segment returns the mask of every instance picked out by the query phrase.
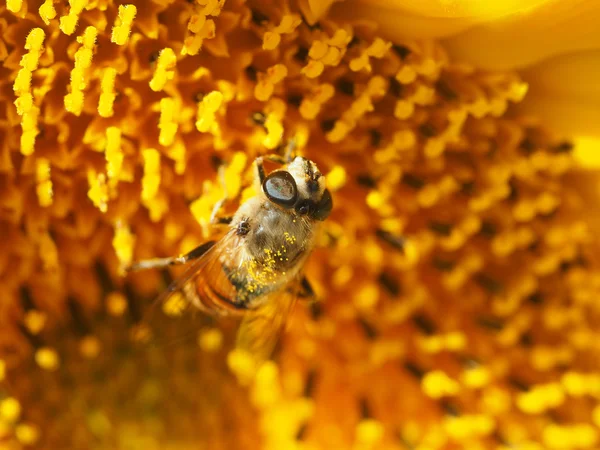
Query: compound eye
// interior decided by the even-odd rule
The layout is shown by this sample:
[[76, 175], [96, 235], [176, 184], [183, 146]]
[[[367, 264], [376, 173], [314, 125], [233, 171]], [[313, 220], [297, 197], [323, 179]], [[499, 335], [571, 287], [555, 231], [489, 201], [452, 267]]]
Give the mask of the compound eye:
[[290, 173], [286, 171], [281, 170], [272, 173], [263, 181], [263, 191], [269, 200], [281, 206], [288, 208], [294, 206], [298, 197], [297, 187], [294, 179]]

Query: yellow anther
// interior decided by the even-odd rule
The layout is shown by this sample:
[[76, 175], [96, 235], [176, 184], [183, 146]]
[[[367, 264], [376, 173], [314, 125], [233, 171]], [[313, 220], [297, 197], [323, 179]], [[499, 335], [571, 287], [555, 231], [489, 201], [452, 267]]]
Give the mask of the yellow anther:
[[357, 309], [362, 310], [367, 310], [372, 308], [378, 303], [379, 299], [379, 290], [377, 286], [373, 284], [367, 284], [361, 288], [354, 294], [353, 299], [353, 303]]
[[266, 136], [263, 140], [263, 145], [268, 149], [273, 149], [277, 147], [281, 141], [283, 136], [283, 125], [280, 119], [272, 114], [267, 117], [264, 125], [267, 132]]
[[267, 101], [272, 95], [274, 91], [275, 85], [282, 81], [287, 76], [288, 72], [287, 67], [282, 64], [277, 64], [268, 68], [266, 73], [258, 75], [259, 80], [255, 88], [254, 93], [256, 99], [263, 101]]
[[177, 113], [175, 100], [171, 98], [163, 98], [160, 102], [160, 112], [159, 127], [160, 131], [159, 138], [159, 143], [164, 146], [170, 146], [174, 141], [176, 133], [177, 133], [178, 125], [175, 120]]
[[82, 45], [77, 51], [74, 56], [75, 62], [74, 67], [71, 73], [70, 93], [65, 96], [64, 101], [65, 109], [79, 117], [83, 109], [84, 99], [83, 90], [87, 85], [87, 70], [91, 65], [93, 53], [93, 49], [95, 45], [97, 34], [97, 29], [89, 25], [82, 36], [76, 39]]
[[383, 58], [387, 53], [390, 48], [391, 48], [392, 44], [391, 42], [387, 42], [380, 38], [376, 38], [372, 44], [367, 48], [366, 52], [368, 56], [373, 57], [379, 59]]
[[310, 47], [308, 55], [311, 59], [315, 60], [319, 60], [323, 58], [327, 53], [329, 46], [325, 42], [321, 41], [315, 40]]
[[339, 27], [335, 32], [333, 37], [327, 41], [328, 45], [339, 48], [344, 48], [350, 43], [352, 39], [352, 35], [351, 35], [345, 30]]
[[461, 382], [467, 387], [476, 389], [481, 388], [489, 384], [491, 377], [490, 371], [486, 367], [480, 366], [464, 371], [461, 377]]
[[326, 54], [320, 61], [325, 65], [330, 66], [334, 66], [338, 65], [342, 58], [343, 52], [339, 49], [335, 47], [329, 47]]
[[413, 115], [415, 108], [413, 103], [407, 100], [397, 100], [394, 111], [394, 115], [397, 119], [401, 120], [405, 120], [409, 118]]
[[142, 155], [144, 162], [144, 172], [142, 180], [142, 188], [141, 197], [143, 202], [148, 202], [154, 198], [157, 194], [161, 179], [160, 166], [160, 153], [155, 149], [149, 148], [142, 151]]
[[176, 56], [174, 51], [170, 48], [165, 48], [160, 53], [156, 65], [156, 70], [150, 82], [150, 88], [156, 92], [161, 91], [164, 87], [167, 81], [173, 79], [174, 75], [174, 71], [176, 64]]
[[275, 27], [272, 31], [267, 31], [263, 36], [263, 49], [268, 50], [272, 50], [276, 48], [281, 41], [281, 34], [287, 34], [291, 33], [303, 22], [299, 15], [287, 15], [283, 16], [282, 20], [279, 26]]
[[36, 138], [39, 133], [38, 122], [38, 118], [40, 110], [37, 106], [32, 106], [29, 111], [23, 114], [21, 122], [22, 132], [20, 143], [20, 149], [22, 154], [26, 156], [31, 155], [34, 151], [34, 147]]
[[282, 17], [281, 23], [275, 29], [277, 33], [284, 34], [288, 34], [293, 32], [302, 22], [302, 18], [297, 14], [287, 14]]
[[53, 0], [45, 0], [43, 4], [40, 7], [38, 11], [40, 16], [46, 25], [49, 25], [51, 20], [55, 18], [57, 15], [54, 5]]
[[102, 173], [98, 174], [92, 169], [90, 169], [87, 174], [89, 187], [88, 196], [92, 202], [100, 211], [104, 213], [107, 211], [108, 193], [108, 187], [106, 183], [106, 176]]
[[22, 0], [7, 0], [6, 5], [8, 10], [14, 13], [18, 13], [21, 9], [23, 2]]
[[38, 365], [43, 369], [50, 371], [55, 371], [59, 366], [60, 362], [59, 357], [57, 353], [54, 349], [47, 347], [42, 347], [35, 352], [35, 360]]
[[512, 101], [517, 103], [523, 100], [527, 92], [529, 87], [526, 82], [516, 82], [511, 84], [510, 88], [507, 94], [507, 98]]
[[58, 252], [56, 244], [52, 238], [49, 233], [45, 233], [40, 237], [39, 244], [39, 251], [40, 257], [42, 261], [42, 266], [44, 270], [50, 271], [57, 270], [59, 262], [58, 259]]
[[19, 96], [27, 94], [31, 95], [30, 92], [31, 89], [32, 73], [29, 69], [23, 68], [18, 72], [13, 85], [13, 89], [16, 95]]
[[433, 138], [429, 138], [426, 142], [424, 146], [424, 153], [426, 157], [431, 159], [436, 158], [443, 154], [445, 147], [445, 143], [443, 139]]
[[223, 335], [221, 331], [217, 328], [208, 328], [200, 331], [198, 338], [198, 343], [200, 347], [203, 351], [209, 352], [213, 352], [218, 350], [222, 347], [223, 339]]
[[107, 163], [106, 171], [109, 182], [111, 186], [115, 186], [119, 179], [121, 173], [124, 156], [121, 147], [121, 130], [116, 127], [108, 127], [106, 131], [106, 140], [105, 155]]
[[569, 371], [561, 378], [561, 382], [565, 389], [567, 393], [571, 396], [576, 397], [580, 397], [588, 393], [589, 386], [589, 382], [588, 378], [585, 374]]
[[131, 264], [133, 257], [133, 251], [135, 239], [128, 226], [124, 224], [121, 220], [118, 220], [115, 225], [114, 232], [114, 236], [112, 242], [113, 247], [122, 268], [129, 266]]
[[69, 0], [70, 9], [68, 15], [60, 17], [60, 28], [65, 34], [70, 35], [74, 32], [78, 22], [79, 16], [88, 3], [88, 0]]
[[349, 67], [353, 72], [357, 72], [366, 69], [369, 73], [372, 69], [372, 68], [369, 62], [368, 54], [364, 53], [360, 56], [355, 58], [350, 61]]
[[327, 83], [317, 86], [313, 91], [311, 96], [304, 98], [299, 108], [300, 113], [304, 119], [314, 119], [320, 111], [323, 104], [332, 98], [335, 93], [333, 85]]
[[301, 69], [301, 73], [310, 78], [315, 78], [319, 76], [323, 73], [325, 65], [320, 61], [315, 60], [311, 60]]
[[96, 358], [99, 354], [101, 349], [101, 344], [98, 338], [94, 336], [85, 336], [79, 344], [79, 351], [85, 358], [90, 359]]
[[77, 38], [77, 41], [81, 44], [83, 48], [88, 49], [93, 49], [96, 43], [98, 32], [96, 28], [92, 26], [88, 26], [85, 30], [83, 35]]
[[341, 166], [334, 166], [332, 170], [328, 173], [326, 177], [328, 189], [334, 191], [338, 190], [345, 185], [347, 179], [347, 175], [345, 169]]
[[193, 33], [199, 33], [205, 25], [206, 21], [207, 20], [205, 15], [199, 14], [193, 14], [190, 18], [190, 19], [187, 26], [188, 30], [192, 32]]
[[52, 204], [53, 194], [53, 187], [50, 175], [50, 164], [48, 160], [44, 158], [39, 158], [36, 162], [36, 192], [40, 206], [46, 207]]
[[409, 84], [414, 82], [417, 78], [417, 74], [413, 67], [408, 65], [404, 65], [398, 72], [395, 77], [398, 82], [402, 84]]
[[465, 416], [453, 417], [449, 417], [444, 420], [444, 428], [450, 437], [458, 441], [467, 442], [471, 439], [481, 436], [485, 436], [491, 433], [494, 429], [495, 425], [494, 421], [491, 417], [484, 415], [463, 415]]
[[181, 292], [176, 292], [172, 295], [163, 303], [162, 308], [163, 313], [169, 316], [174, 317], [178, 317], [182, 315], [188, 303], [187, 302], [184, 296]]
[[436, 369], [435, 371], [429, 372], [422, 379], [421, 386], [426, 395], [436, 399], [448, 396], [456, 395], [459, 391], [460, 387], [456, 380], [452, 379], [445, 373]]
[[337, 120], [334, 125], [333, 129], [327, 133], [326, 137], [329, 142], [336, 143], [342, 141], [354, 127], [354, 124], [346, 120]]
[[118, 11], [118, 17], [112, 30], [111, 42], [116, 43], [118, 45], [124, 45], [128, 40], [131, 31], [132, 23], [137, 13], [137, 9], [135, 5], [120, 5]]
[[21, 406], [18, 400], [12, 397], [8, 397], [0, 401], [0, 417], [4, 420], [10, 423], [16, 422], [19, 418], [21, 414]]
[[40, 433], [37, 427], [33, 425], [24, 423], [22, 424], [18, 424], [15, 428], [15, 435], [18, 441], [22, 444], [26, 446], [32, 446], [38, 442], [40, 435]]
[[373, 448], [382, 441], [384, 434], [385, 427], [381, 422], [371, 419], [366, 419], [359, 422], [356, 429], [356, 442], [363, 446], [359, 448]]
[[113, 316], [118, 317], [123, 315], [127, 308], [127, 300], [123, 293], [116, 291], [109, 293], [106, 299], [106, 307], [109, 314]]
[[101, 92], [98, 107], [98, 112], [101, 117], [111, 117], [114, 113], [113, 107], [116, 96], [115, 90], [116, 69], [108, 67], [104, 71], [101, 83]]
[[217, 91], [212, 91], [204, 97], [198, 105], [196, 128], [201, 132], [205, 132], [212, 131], [216, 128], [218, 128], [218, 124], [216, 121], [216, 114], [223, 104], [223, 96], [221, 92]]
[[5, 379], [6, 373], [6, 364], [4, 360], [0, 359], [0, 381], [2, 381]]
[[[202, 24], [198, 32], [196, 33], [191, 32], [189, 36], [184, 41], [184, 45], [181, 51], [182, 55], [196, 55], [200, 50], [205, 39], [212, 39], [215, 35], [216, 29], [214, 20], [210, 19], [206, 19]], [[194, 23], [190, 26], [194, 29], [198, 28]], [[195, 22], [201, 23], [201, 19], [194, 19]]]
[[279, 33], [272, 31], [267, 31], [263, 36], [263, 41], [262, 48], [265, 50], [272, 50], [276, 48], [278, 48], [277, 47], [281, 41], [281, 36]]
[[206, 16], [210, 15], [215, 16], [219, 15], [224, 4], [226, 0], [200, 0], [197, 2], [205, 7], [199, 12]]
[[242, 350], [236, 349], [229, 353], [227, 359], [228, 368], [236, 375], [240, 384], [246, 385], [250, 383], [256, 374], [258, 368], [255, 359], [248, 353]]

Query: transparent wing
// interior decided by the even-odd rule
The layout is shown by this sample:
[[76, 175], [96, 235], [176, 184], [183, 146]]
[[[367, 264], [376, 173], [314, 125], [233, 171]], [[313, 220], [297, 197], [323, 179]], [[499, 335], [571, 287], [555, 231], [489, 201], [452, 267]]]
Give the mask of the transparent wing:
[[182, 295], [187, 306], [194, 306], [209, 314], [220, 315], [226, 315], [236, 312], [242, 312], [247, 305], [236, 304], [238, 289], [230, 280], [223, 267], [239, 267], [244, 257], [244, 250], [239, 237], [233, 229], [219, 240], [209, 250], [190, 265], [187, 270], [166, 289], [155, 301], [155, 305], [166, 305], [174, 295]]
[[242, 304], [236, 304], [237, 288], [232, 284], [223, 268], [226, 266], [235, 267], [243, 257], [243, 249], [234, 230], [226, 234], [199, 258], [190, 262], [186, 270], [161, 293], [144, 313], [134, 334], [136, 340], [146, 341], [153, 329], [160, 329], [165, 315], [175, 317], [181, 316], [190, 310], [199, 310], [209, 315], [229, 315], [243, 312], [247, 306]]
[[258, 363], [262, 362], [268, 359], [271, 355], [280, 336], [284, 329], [290, 315], [297, 300], [297, 294], [295, 289], [283, 289], [270, 294], [262, 301], [261, 305], [247, 312], [244, 316], [238, 330], [236, 345], [237, 348], [251, 354]]

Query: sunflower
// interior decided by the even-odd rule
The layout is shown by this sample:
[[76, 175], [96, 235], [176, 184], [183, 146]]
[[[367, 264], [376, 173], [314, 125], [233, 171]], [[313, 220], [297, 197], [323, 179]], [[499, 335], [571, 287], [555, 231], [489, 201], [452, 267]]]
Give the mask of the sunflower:
[[[0, 137], [0, 329], [0, 449], [422, 449], [592, 449], [600, 443], [599, 291], [600, 277], [593, 175], [598, 93], [588, 67], [597, 67], [597, 7], [591, 0], [507, 2], [389, 1], [152, 0], [123, 3], [110, 0], [7, 0], [0, 8]], [[252, 195], [252, 162], [257, 156], [280, 151], [292, 137], [299, 153], [315, 161], [326, 176], [335, 204], [306, 269], [319, 301], [299, 304], [273, 358], [256, 371], [231, 345], [235, 324], [183, 311], [175, 301], [146, 321], [153, 299], [178, 272], [123, 273], [132, 260], [185, 253], [211, 237], [210, 212], [223, 197], [228, 211]]]

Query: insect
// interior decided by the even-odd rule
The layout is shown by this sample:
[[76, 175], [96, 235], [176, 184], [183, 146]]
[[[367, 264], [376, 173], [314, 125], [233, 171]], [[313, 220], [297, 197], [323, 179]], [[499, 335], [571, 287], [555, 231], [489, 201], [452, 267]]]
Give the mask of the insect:
[[156, 268], [189, 263], [189, 268], [156, 300], [160, 304], [176, 292], [181, 292], [188, 303], [207, 313], [215, 315], [238, 315], [242, 317], [235, 346], [248, 352], [258, 360], [268, 359], [298, 297], [314, 295], [310, 284], [303, 275], [302, 269], [314, 246], [317, 228], [330, 214], [333, 204], [325, 179], [313, 161], [300, 156], [277, 161], [285, 166], [266, 175], [262, 156], [255, 160], [255, 184], [257, 195], [243, 203], [232, 217], [215, 220], [215, 210], [211, 222], [227, 224], [229, 229], [220, 240], [207, 242], [181, 256], [140, 261], [132, 265], [129, 270]]

